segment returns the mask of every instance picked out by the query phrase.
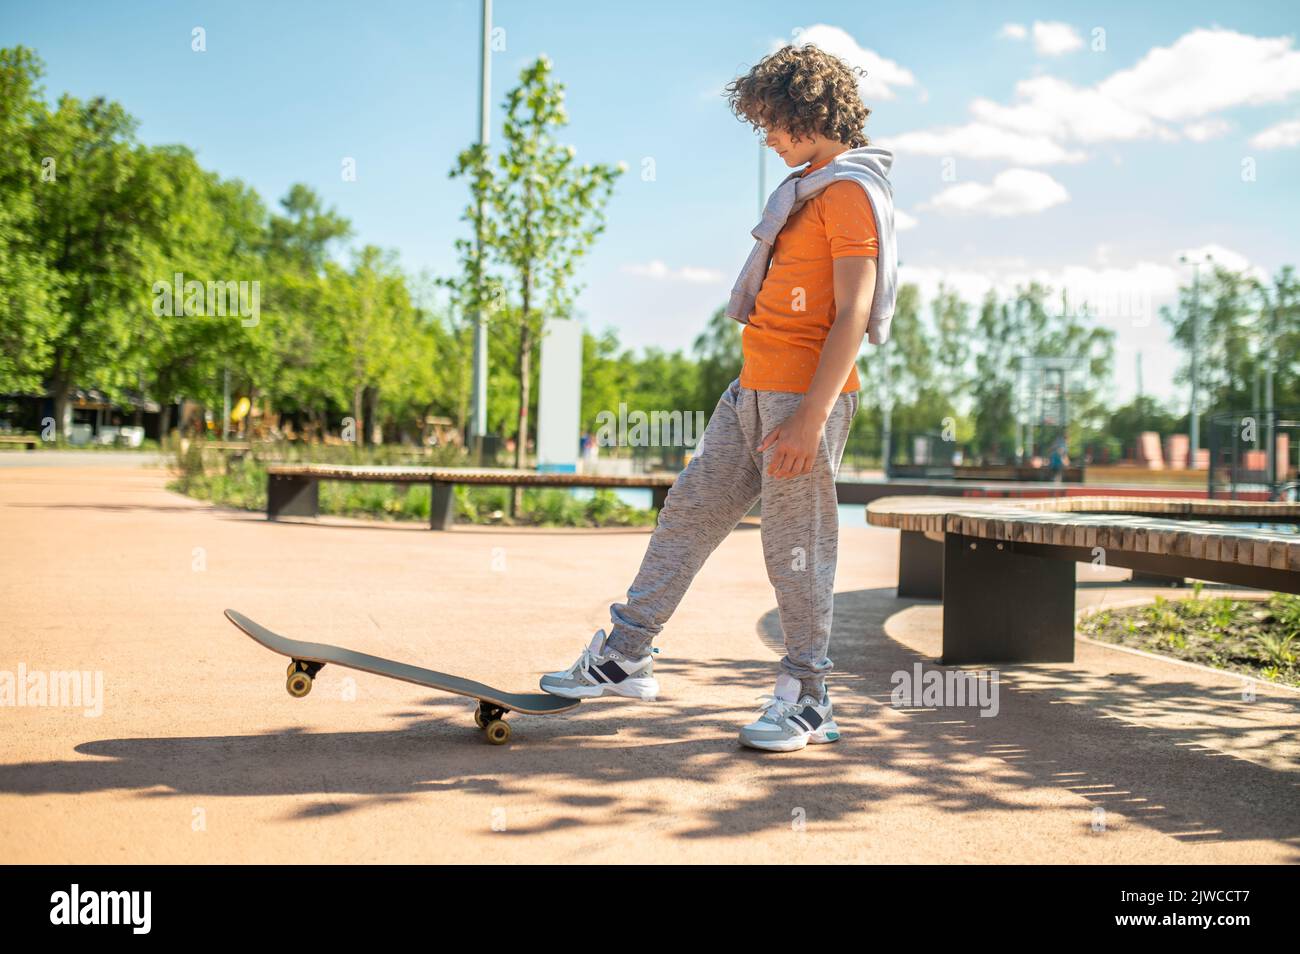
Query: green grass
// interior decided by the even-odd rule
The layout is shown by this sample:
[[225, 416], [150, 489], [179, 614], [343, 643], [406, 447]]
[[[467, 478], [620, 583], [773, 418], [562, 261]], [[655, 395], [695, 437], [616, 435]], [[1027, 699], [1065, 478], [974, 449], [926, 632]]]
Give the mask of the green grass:
[[1088, 616], [1078, 625], [1080, 634], [1102, 641], [1120, 644], [1300, 688], [1300, 596], [1279, 593], [1263, 600], [1201, 597], [1202, 587], [1197, 582], [1192, 598], [1170, 600], [1159, 596], [1150, 606], [1102, 611]]

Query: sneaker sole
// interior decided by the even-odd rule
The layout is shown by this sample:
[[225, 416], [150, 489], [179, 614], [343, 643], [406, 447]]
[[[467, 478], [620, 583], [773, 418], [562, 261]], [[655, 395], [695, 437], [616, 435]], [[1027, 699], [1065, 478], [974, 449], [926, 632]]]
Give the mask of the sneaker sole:
[[[644, 681], [627, 680], [622, 684], [562, 687], [554, 687], [541, 683], [540, 687], [547, 693], [568, 699], [587, 699], [611, 695], [635, 699], [639, 701], [655, 701], [659, 689], [657, 681], [648, 684]], [[626, 685], [633, 682], [636, 684]]]
[[840, 736], [837, 724], [831, 722], [823, 725], [815, 732], [786, 739], [763, 742], [746, 739], [743, 735], [739, 736], [740, 742], [746, 746], [766, 751], [784, 752], [801, 750], [809, 744], [828, 744], [839, 740]]

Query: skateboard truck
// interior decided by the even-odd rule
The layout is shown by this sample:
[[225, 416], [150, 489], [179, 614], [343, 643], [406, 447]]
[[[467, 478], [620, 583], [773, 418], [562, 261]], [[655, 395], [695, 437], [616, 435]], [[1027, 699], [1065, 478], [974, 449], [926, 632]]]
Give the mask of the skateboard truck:
[[486, 739], [493, 744], [503, 744], [509, 741], [511, 729], [504, 717], [508, 710], [485, 701], [480, 701], [476, 709], [474, 718], [478, 727], [484, 730]]

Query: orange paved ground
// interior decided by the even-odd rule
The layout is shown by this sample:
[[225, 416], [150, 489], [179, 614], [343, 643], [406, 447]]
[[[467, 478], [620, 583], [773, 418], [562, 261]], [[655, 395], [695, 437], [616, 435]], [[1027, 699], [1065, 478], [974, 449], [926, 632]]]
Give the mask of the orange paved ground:
[[[1270, 688], [1244, 703], [1239, 680], [1080, 642], [1077, 664], [1003, 670], [999, 715], [983, 719], [973, 710], [891, 709], [891, 673], [931, 659], [938, 646], [939, 607], [894, 600], [896, 534], [875, 528], [843, 531], [838, 579], [831, 688], [845, 739], [790, 755], [769, 755], [737, 747], [735, 732], [774, 679], [779, 627], [755, 528], [737, 529], [708, 563], [660, 640], [662, 697], [653, 705], [598, 699], [565, 716], [513, 718], [515, 743], [492, 748], [473, 727], [469, 701], [384, 679], [327, 668], [304, 701], [283, 691], [285, 661], [243, 637], [221, 615], [229, 605], [288, 635], [335, 642], [517, 689], [532, 689], [539, 672], [569, 664], [632, 579], [648, 531], [452, 531], [348, 523], [271, 525], [256, 515], [216, 509], [166, 492], [162, 471], [121, 467], [0, 467], [0, 571], [6, 620], [0, 670], [100, 670], [106, 699], [98, 718], [67, 708], [11, 707], [0, 710], [0, 862], [304, 862], [719, 861], [778, 862], [1294, 862], [1300, 859], [1300, 695]], [[1131, 599], [1138, 590], [1093, 585], [1080, 590], [1082, 601]]]

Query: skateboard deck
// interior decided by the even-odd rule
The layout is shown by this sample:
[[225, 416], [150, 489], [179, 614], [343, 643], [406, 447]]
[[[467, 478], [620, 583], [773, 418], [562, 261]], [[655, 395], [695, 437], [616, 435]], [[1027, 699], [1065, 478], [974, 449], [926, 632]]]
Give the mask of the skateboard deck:
[[505, 713], [512, 711], [528, 714], [546, 714], [566, 711], [579, 705], [580, 701], [543, 693], [520, 694], [505, 692], [478, 682], [412, 665], [327, 644], [295, 640], [276, 634], [235, 610], [227, 609], [224, 614], [239, 629], [261, 645], [292, 660], [288, 670], [287, 691], [299, 699], [309, 693], [315, 676], [324, 665], [331, 664], [404, 681], [450, 693], [476, 699], [480, 702], [474, 718], [492, 744], [503, 744], [510, 739], [510, 727], [504, 720]]

